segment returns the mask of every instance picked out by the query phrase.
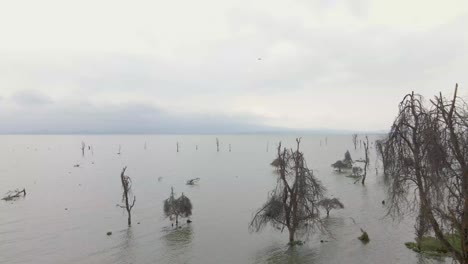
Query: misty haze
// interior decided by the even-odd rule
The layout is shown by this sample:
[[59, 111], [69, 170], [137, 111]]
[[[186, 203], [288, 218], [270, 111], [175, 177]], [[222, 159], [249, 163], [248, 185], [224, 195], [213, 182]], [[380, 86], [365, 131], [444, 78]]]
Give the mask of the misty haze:
[[190, 1], [30, 0], [0, 2], [0, 237], [0, 263], [204, 264], [231, 263], [273, 264], [384, 263], [468, 263], [468, 73], [468, 2], [461, 0], [435, 1], [331, 0], [256, 1], [212, 0]]

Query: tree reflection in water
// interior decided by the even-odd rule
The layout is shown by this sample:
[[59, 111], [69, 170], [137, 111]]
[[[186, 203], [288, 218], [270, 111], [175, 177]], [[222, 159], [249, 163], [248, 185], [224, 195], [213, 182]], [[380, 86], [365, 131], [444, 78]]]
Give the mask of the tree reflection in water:
[[191, 258], [191, 251], [193, 236], [193, 231], [192, 227], [188, 225], [180, 228], [171, 229], [164, 232], [168, 232], [161, 238], [166, 248], [163, 252], [164, 252], [164, 259], [163, 263], [188, 263]]
[[313, 250], [306, 246], [298, 246], [292, 247], [285, 245], [279, 245], [275, 244], [257, 253], [255, 258], [253, 262], [257, 264], [298, 264], [313, 263], [315, 258], [315, 254]]
[[134, 250], [135, 244], [134, 235], [131, 227], [126, 229], [121, 232], [119, 232], [119, 238], [121, 241], [118, 246], [119, 250], [117, 252], [117, 261], [114, 263], [135, 263], [136, 258], [133, 248]]

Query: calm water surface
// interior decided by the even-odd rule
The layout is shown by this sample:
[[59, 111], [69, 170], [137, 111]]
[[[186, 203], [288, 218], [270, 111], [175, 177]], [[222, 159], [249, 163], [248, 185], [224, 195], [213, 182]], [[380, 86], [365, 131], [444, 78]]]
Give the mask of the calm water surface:
[[[354, 150], [350, 136], [328, 136], [328, 144], [325, 144], [325, 136], [304, 136], [301, 145], [309, 166], [328, 189], [328, 196], [339, 197], [345, 205], [345, 209], [332, 211], [325, 224], [334, 235], [316, 234], [310, 236], [306, 245], [290, 250], [286, 245], [288, 234], [267, 228], [260, 233], [249, 233], [248, 225], [254, 211], [264, 203], [268, 192], [275, 186], [275, 177], [269, 164], [275, 156], [274, 148], [281, 139], [284, 146], [295, 147], [294, 136], [218, 136], [222, 149], [216, 153], [215, 136], [158, 136], [154, 135], [114, 136], [0, 136], [0, 193], [17, 188], [26, 188], [28, 197], [12, 202], [0, 202], [0, 263], [241, 263], [421, 263], [420, 256], [405, 248], [404, 243], [414, 238], [414, 222], [410, 217], [399, 222], [384, 217], [386, 212], [381, 202], [385, 197], [382, 175], [375, 175], [375, 149], [371, 149], [371, 166], [366, 185], [353, 184], [354, 180], [333, 172], [329, 165], [342, 157], [348, 149], [354, 159], [363, 158], [363, 149]], [[191, 224], [175, 231], [163, 214], [162, 201], [169, 196], [171, 185], [179, 195], [182, 191], [190, 198], [194, 206]], [[127, 173], [132, 179], [137, 202], [132, 212], [133, 227], [128, 228], [125, 212], [116, 206], [121, 198], [120, 172], [123, 166], [128, 166]], [[358, 239], [361, 227], [369, 233], [371, 242], [365, 246]], [[81, 155], [81, 140], [93, 146], [94, 154], [87, 150], [85, 157]], [[186, 179], [201, 177], [198, 186], [186, 186]], [[180, 143], [180, 153], [176, 152], [176, 141]], [[443, 263], [443, 260], [429, 260], [434, 263]], [[228, 152], [228, 144], [232, 145], [232, 151]], [[116, 154], [121, 144], [121, 155]], [[113, 236], [105, 235], [112, 230]], [[78, 169], [73, 164], [81, 164]], [[330, 241], [323, 244], [320, 240]]]

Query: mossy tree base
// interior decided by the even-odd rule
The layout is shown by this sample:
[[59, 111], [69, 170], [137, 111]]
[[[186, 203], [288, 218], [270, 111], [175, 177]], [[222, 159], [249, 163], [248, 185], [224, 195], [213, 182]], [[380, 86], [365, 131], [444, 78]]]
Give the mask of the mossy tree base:
[[367, 233], [368, 232], [366, 232], [361, 229], [362, 233], [362, 235], [357, 238], [360, 240], [365, 244], [369, 243], [370, 241], [369, 237]]
[[292, 241], [294, 242], [289, 242], [288, 245], [291, 246], [296, 246], [297, 245], [301, 246], [305, 243], [302, 241]]
[[[442, 257], [451, 256], [451, 254], [448, 250], [437, 238], [433, 237], [422, 237], [419, 249], [416, 242], [406, 242], [405, 245], [408, 248], [414, 251], [428, 256], [437, 257]], [[461, 247], [460, 237], [456, 235], [446, 235], [446, 238], [450, 244], [454, 246], [460, 253]]]

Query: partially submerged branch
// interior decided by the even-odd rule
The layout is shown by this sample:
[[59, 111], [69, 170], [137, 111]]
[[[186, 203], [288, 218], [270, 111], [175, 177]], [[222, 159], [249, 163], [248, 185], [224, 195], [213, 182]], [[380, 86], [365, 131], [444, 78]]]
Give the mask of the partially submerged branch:
[[22, 196], [24, 197], [26, 196], [26, 192], [24, 187], [23, 190], [16, 189], [12, 191], [8, 191], [6, 194], [6, 196], [2, 198], [2, 200], [7, 201], [14, 200]]

